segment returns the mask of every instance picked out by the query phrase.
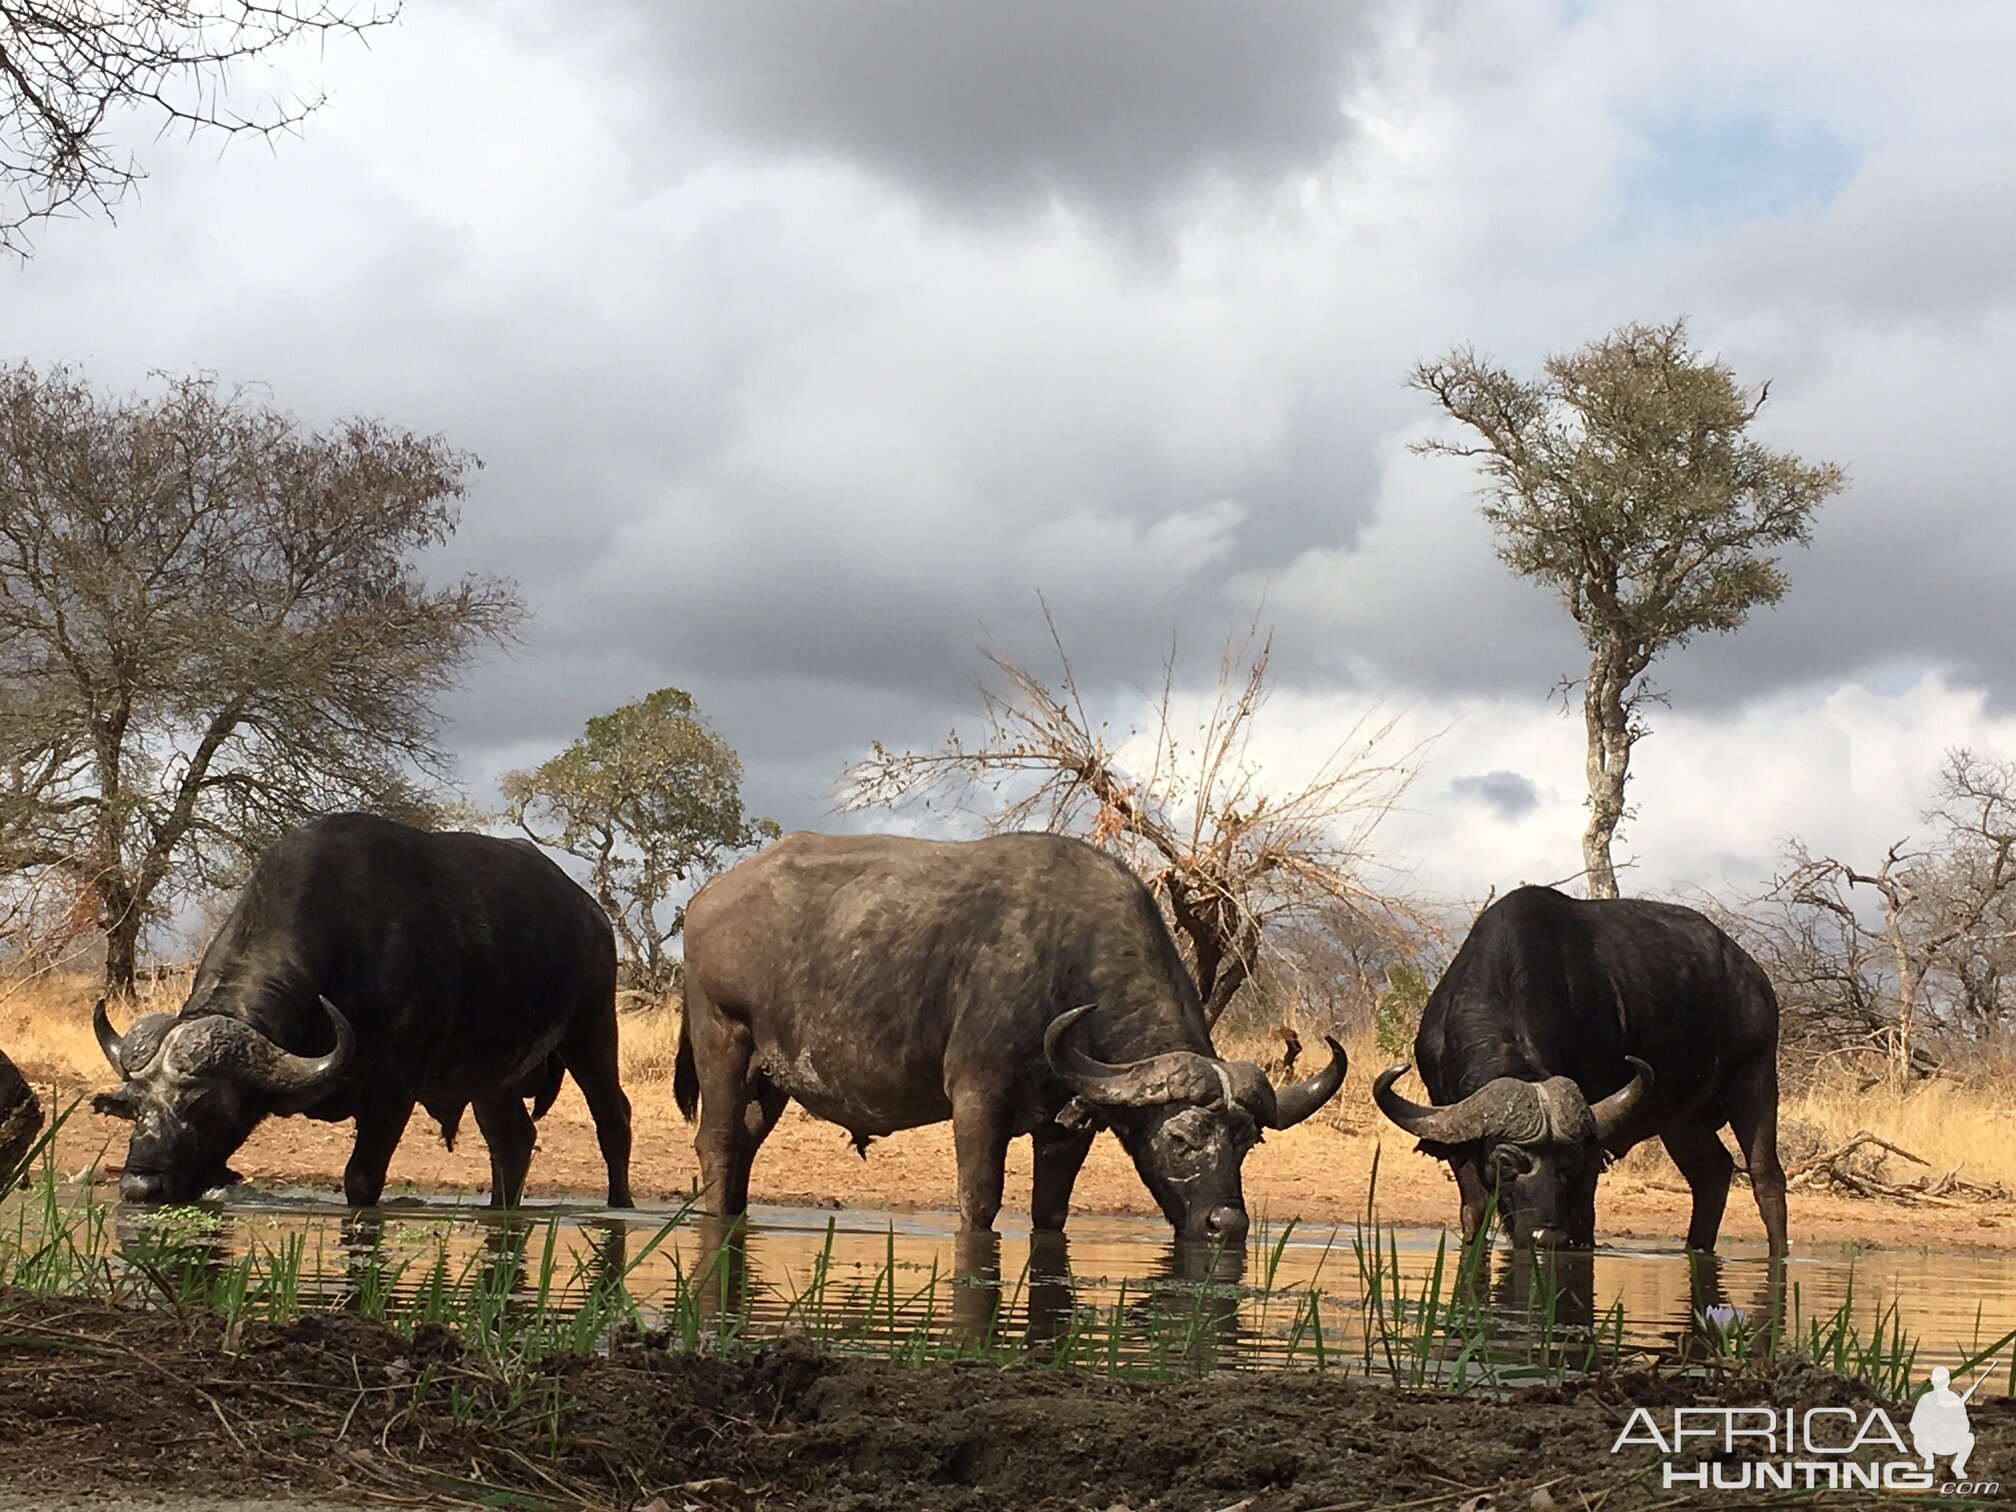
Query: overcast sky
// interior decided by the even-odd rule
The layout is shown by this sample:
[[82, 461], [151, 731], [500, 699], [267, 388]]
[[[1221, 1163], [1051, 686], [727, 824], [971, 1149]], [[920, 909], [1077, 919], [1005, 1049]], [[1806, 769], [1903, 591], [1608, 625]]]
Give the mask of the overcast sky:
[[1688, 316], [1696, 342], [1772, 389], [1763, 438], [1849, 470], [1779, 608], [1659, 665], [1670, 699], [1634, 760], [1626, 890], [1754, 889], [1787, 834], [1864, 858], [1911, 830], [1945, 746], [2016, 756], [2016, 523], [2006, 478], [2016, 323], [2016, 8], [1887, 4], [1273, 3], [1071, 0], [919, 5], [412, 0], [398, 25], [299, 63], [331, 100], [298, 139], [265, 146], [138, 141], [150, 180], [117, 221], [47, 226], [30, 265], [0, 270], [8, 349], [128, 388], [159, 368], [256, 381], [307, 422], [363, 411], [446, 436], [485, 460], [445, 567], [514, 576], [537, 614], [525, 646], [480, 668], [454, 707], [454, 741], [473, 794], [563, 745], [587, 717], [669, 682], [690, 690], [746, 759], [751, 805], [791, 826], [829, 826], [832, 779], [872, 741], [927, 745], [970, 718], [980, 642], [1043, 658], [1042, 594], [1102, 711], [1125, 730], [1174, 635], [1194, 679], [1215, 675], [1219, 642], [1258, 613], [1274, 633], [1277, 687], [1259, 749], [1271, 782], [1292, 787], [1372, 704], [1436, 744], [1384, 847], [1421, 884], [1467, 897], [1580, 867], [1582, 727], [1549, 692], [1581, 659], [1566, 613], [1497, 564], [1466, 467], [1408, 452], [1434, 419], [1403, 375], [1460, 342], [1522, 370], [1625, 321]]

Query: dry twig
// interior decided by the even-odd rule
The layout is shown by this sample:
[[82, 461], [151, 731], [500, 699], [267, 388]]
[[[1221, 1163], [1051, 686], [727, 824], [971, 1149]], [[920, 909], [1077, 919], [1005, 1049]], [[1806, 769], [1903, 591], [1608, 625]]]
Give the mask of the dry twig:
[[1369, 716], [1359, 721], [1302, 786], [1286, 793], [1266, 791], [1250, 746], [1265, 701], [1270, 644], [1255, 625], [1225, 648], [1215, 700], [1193, 726], [1179, 711], [1174, 656], [1166, 662], [1152, 733], [1109, 743], [1106, 724], [1091, 713], [1053, 620], [1049, 628], [1060, 671], [1054, 684], [999, 651], [987, 652], [999, 682], [979, 684], [985, 730], [971, 743], [954, 731], [937, 750], [897, 753], [880, 745], [843, 775], [842, 810], [936, 802], [963, 811], [979, 807], [990, 831], [1040, 829], [1077, 834], [1120, 855], [1156, 891], [1182, 947], [1212, 1024], [1258, 967], [1263, 935], [1276, 922], [1320, 906], [1339, 906], [1375, 930], [1401, 938], [1426, 927], [1422, 912], [1396, 890], [1369, 882], [1372, 834], [1398, 803], [1419, 770], [1421, 746], [1395, 750], [1396, 719]]

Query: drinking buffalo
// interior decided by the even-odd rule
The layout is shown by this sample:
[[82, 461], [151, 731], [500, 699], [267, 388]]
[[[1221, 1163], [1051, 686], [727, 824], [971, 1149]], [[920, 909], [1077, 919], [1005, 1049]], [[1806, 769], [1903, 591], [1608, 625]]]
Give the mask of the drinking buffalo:
[[743, 1212], [754, 1154], [790, 1100], [852, 1132], [856, 1141], [949, 1119], [953, 1123], [961, 1217], [970, 1229], [990, 1228], [1001, 1204], [1006, 1144], [1023, 1133], [1035, 1141], [1033, 1225], [1057, 1230], [1097, 1125], [1111, 1127], [1179, 1235], [1237, 1240], [1247, 1231], [1239, 1168], [1262, 1131], [1299, 1123], [1338, 1091], [1346, 1066], [1340, 1046], [1323, 1072], [1276, 1090], [1257, 1065], [1216, 1057], [1192, 982], [1147, 887], [1117, 860], [1080, 841], [1049, 834], [1010, 834], [968, 842], [796, 833], [711, 881], [693, 898], [686, 919], [686, 1001], [674, 1086], [681, 1112], [701, 1115], [695, 1149], [716, 1211]]
[[372, 1206], [382, 1194], [388, 1164], [417, 1103], [438, 1119], [451, 1149], [463, 1110], [472, 1105], [492, 1158], [492, 1206], [513, 1206], [521, 1196], [534, 1141], [534, 1120], [550, 1107], [565, 1072], [576, 1077], [596, 1121], [612, 1205], [629, 1206], [630, 1109], [618, 1081], [614, 941], [606, 915], [557, 866], [526, 841], [424, 831], [369, 815], [345, 814], [318, 819], [284, 836], [261, 856], [228, 918], [205, 952], [180, 1013], [145, 1015], [120, 1037], [99, 1004], [94, 1019], [101, 1048], [124, 1082], [93, 1106], [134, 1122], [120, 1193], [129, 1202], [184, 1202], [229, 1178], [225, 1163], [264, 1116], [297, 1113], [328, 1121], [355, 1118], [357, 1138], [343, 1178], [347, 1202]]
[[1688, 1247], [1713, 1250], [1734, 1166], [1716, 1131], [1727, 1123], [1742, 1151], [1773, 1254], [1786, 1249], [1785, 1178], [1776, 1152], [1778, 1007], [1771, 984], [1758, 964], [1705, 916], [1681, 905], [1641, 900], [1577, 900], [1543, 887], [1522, 887], [1483, 912], [1426, 1005], [1414, 1047], [1420, 1075], [1436, 1106], [1411, 1103], [1393, 1089], [1406, 1066], [1390, 1067], [1375, 1082], [1375, 1099], [1386, 1116], [1451, 1165], [1460, 1188], [1463, 1234], [1474, 1236], [1494, 1188], [1505, 1224], [1516, 1240], [1546, 1247], [1587, 1247], [1594, 1241], [1596, 1179], [1605, 1162], [1646, 1138], [1658, 1136], [1693, 1191]]

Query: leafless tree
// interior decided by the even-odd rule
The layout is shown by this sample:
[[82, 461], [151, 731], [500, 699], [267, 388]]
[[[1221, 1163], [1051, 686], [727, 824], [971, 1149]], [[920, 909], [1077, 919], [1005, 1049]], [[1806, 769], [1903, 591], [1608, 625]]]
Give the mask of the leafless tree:
[[1370, 840], [1418, 772], [1420, 749], [1394, 750], [1394, 721], [1362, 720], [1305, 785], [1284, 795], [1266, 792], [1250, 747], [1266, 698], [1269, 643], [1255, 628], [1227, 643], [1214, 702], [1195, 728], [1185, 723], [1177, 707], [1176, 658], [1167, 660], [1153, 729], [1136, 764], [1107, 742], [1107, 724], [1091, 714], [1053, 621], [1050, 632], [1060, 669], [1055, 686], [997, 649], [987, 652], [997, 680], [978, 684], [985, 729], [974, 742], [954, 733], [936, 751], [892, 752], [878, 745], [843, 776], [841, 806], [849, 810], [947, 800], [963, 808], [979, 808], [992, 831], [1038, 828], [1081, 835], [1121, 856], [1158, 892], [1213, 1025], [1260, 964], [1263, 939], [1272, 926], [1327, 904], [1342, 907], [1369, 924], [1398, 932], [1408, 927], [1412, 909], [1396, 891], [1372, 885]]
[[175, 380], [154, 395], [104, 396], [61, 368], [43, 375], [26, 366], [0, 372], [0, 740], [0, 773], [14, 773], [4, 820], [9, 872], [56, 870], [86, 890], [107, 941], [107, 985], [130, 991], [140, 930], [179, 880], [217, 882], [302, 817], [348, 805], [429, 821], [439, 809], [430, 787], [447, 776], [435, 701], [478, 647], [511, 634], [523, 610], [509, 583], [472, 576], [440, 588], [425, 581], [417, 559], [451, 535], [470, 458], [441, 442], [359, 418], [322, 434], [206, 378]]
[[0, 251], [26, 255], [30, 227], [64, 213], [111, 212], [144, 174], [113, 138], [114, 121], [129, 110], [153, 117], [159, 130], [269, 138], [294, 129], [323, 102], [320, 96], [271, 101], [247, 114], [228, 103], [232, 68], [263, 60], [294, 41], [365, 32], [397, 17], [397, 3], [348, 4], [333, 0], [0, 0]]
[[1733, 908], [1713, 897], [1693, 900], [1761, 963], [1774, 984], [1781, 1008], [1781, 1045], [1788, 1054], [1814, 1062], [1843, 1053], [1881, 1047], [1887, 1052], [1895, 1002], [1886, 985], [1883, 951], [1866, 931], [1864, 918], [1851, 905], [1844, 911], [1800, 902], [1800, 890], [1788, 890], [1788, 884], [1810, 859], [1796, 841], [1790, 846], [1776, 884], [1766, 895]]
[[1818, 988], [1824, 1009], [1845, 1033], [1858, 1029], [1883, 1045], [1895, 1074], [1904, 1077], [1924, 1055], [1923, 1040], [1930, 1029], [1980, 1035], [2000, 1018], [1999, 987], [2016, 930], [2016, 766], [1962, 749], [1949, 752], [1926, 818], [1930, 834], [1919, 848], [1900, 838], [1875, 865], [1860, 866], [1831, 855], [1815, 855], [1795, 839], [1770, 901], [1778, 902], [1777, 935], [1786, 945], [1775, 961], [1781, 984], [1797, 992]]

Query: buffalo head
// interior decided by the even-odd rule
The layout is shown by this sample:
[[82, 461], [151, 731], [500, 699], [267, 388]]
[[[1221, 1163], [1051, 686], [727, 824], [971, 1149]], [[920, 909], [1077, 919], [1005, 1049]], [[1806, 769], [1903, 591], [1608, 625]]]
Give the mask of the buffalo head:
[[1411, 1102], [1394, 1091], [1394, 1083], [1409, 1069], [1405, 1064], [1388, 1068], [1375, 1081], [1374, 1098], [1385, 1117], [1420, 1140], [1426, 1151], [1450, 1162], [1463, 1189], [1463, 1233], [1472, 1239], [1483, 1218], [1485, 1201], [1495, 1188], [1501, 1220], [1517, 1244], [1549, 1248], [1587, 1248], [1594, 1245], [1595, 1187], [1605, 1159], [1604, 1144], [1630, 1120], [1651, 1085], [1652, 1072], [1643, 1061], [1627, 1057], [1636, 1074], [1623, 1088], [1591, 1105], [1574, 1080], [1561, 1075], [1537, 1082], [1509, 1076], [1496, 1078], [1453, 1105], [1429, 1106]]
[[93, 1097], [93, 1109], [134, 1123], [120, 1193], [129, 1202], [185, 1202], [228, 1179], [225, 1163], [265, 1115], [300, 1111], [318, 1101], [344, 1071], [355, 1049], [354, 1033], [345, 1017], [325, 998], [320, 1000], [334, 1031], [334, 1048], [318, 1058], [290, 1053], [243, 1020], [221, 1015], [178, 1017], [159, 1012], [141, 1017], [123, 1037], [113, 1031], [101, 999], [94, 1011], [94, 1027], [102, 1051], [123, 1080], [119, 1089]]
[[1180, 1238], [1243, 1241], [1248, 1228], [1240, 1176], [1243, 1159], [1266, 1129], [1284, 1129], [1304, 1120], [1338, 1092], [1346, 1073], [1346, 1054], [1336, 1040], [1326, 1038], [1332, 1058], [1323, 1071], [1277, 1090], [1258, 1065], [1186, 1051], [1160, 1054], [1118, 1065], [1103, 1063], [1073, 1045], [1073, 1028], [1093, 1009], [1087, 1005], [1060, 1015], [1045, 1030], [1045, 1056], [1053, 1072], [1113, 1129]]

